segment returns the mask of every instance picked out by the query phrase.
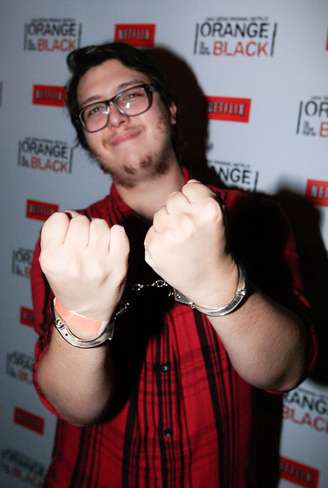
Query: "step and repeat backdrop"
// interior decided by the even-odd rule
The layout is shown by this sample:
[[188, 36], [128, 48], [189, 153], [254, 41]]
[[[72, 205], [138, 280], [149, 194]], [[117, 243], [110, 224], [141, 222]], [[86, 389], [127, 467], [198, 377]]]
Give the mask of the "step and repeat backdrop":
[[[204, 162], [218, 174], [224, 184], [277, 195], [291, 217], [300, 253], [302, 269], [320, 321], [320, 301], [328, 292], [324, 273], [328, 240], [328, 0], [272, 0], [268, 2], [235, 0], [138, 0], [94, 0], [36, 1], [3, 0], [1, 4], [0, 65], [1, 228], [1, 309], [0, 376], [1, 388], [0, 411], [0, 487], [40, 486], [50, 458], [56, 421], [40, 403], [32, 385], [33, 348], [36, 340], [30, 291], [30, 269], [33, 249], [43, 221], [56, 209], [81, 208], [107, 194], [111, 181], [75, 143], [75, 136], [65, 109], [65, 86], [68, 76], [65, 59], [70, 50], [89, 44], [112, 40], [124, 41], [143, 48], [156, 48], [169, 78], [174, 80], [187, 114], [184, 121], [189, 132], [184, 141], [185, 156], [196, 167]], [[303, 486], [313, 488], [326, 488], [328, 483], [328, 383], [323, 366], [318, 376], [307, 380], [283, 397], [283, 424], [280, 446], [280, 487]], [[206, 122], [200, 115], [204, 100], [206, 104]], [[320, 286], [313, 286], [319, 275], [321, 279]]]

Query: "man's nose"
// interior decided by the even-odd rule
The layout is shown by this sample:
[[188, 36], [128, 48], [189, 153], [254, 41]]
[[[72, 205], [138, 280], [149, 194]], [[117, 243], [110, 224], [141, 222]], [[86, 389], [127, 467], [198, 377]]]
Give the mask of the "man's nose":
[[127, 122], [129, 117], [127, 115], [123, 114], [118, 110], [117, 106], [113, 103], [111, 103], [110, 106], [110, 111], [108, 119], [108, 123], [110, 126], [117, 127], [121, 125], [123, 123]]

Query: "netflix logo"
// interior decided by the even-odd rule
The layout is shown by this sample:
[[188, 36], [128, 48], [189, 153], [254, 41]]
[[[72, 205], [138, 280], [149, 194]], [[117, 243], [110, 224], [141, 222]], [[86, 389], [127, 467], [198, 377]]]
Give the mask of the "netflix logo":
[[19, 407], [15, 407], [14, 412], [14, 422], [19, 425], [41, 435], [45, 434], [44, 433], [44, 420], [43, 418], [32, 413]]
[[37, 85], [33, 85], [33, 92], [32, 103], [35, 105], [41, 105], [62, 107], [65, 106], [66, 100], [66, 90], [64, 86]]
[[30, 326], [28, 327], [33, 327], [34, 323], [34, 318], [33, 309], [21, 306], [20, 309], [20, 323], [23, 325]]
[[115, 29], [115, 42], [123, 42], [132, 45], [136, 47], [149, 47], [153, 48], [155, 43], [155, 36], [156, 24], [116, 24]]
[[291, 482], [299, 486], [310, 488], [317, 488], [319, 479], [319, 471], [314, 468], [309, 466], [281, 456], [280, 459], [280, 478]]
[[328, 181], [325, 181], [308, 179], [307, 182], [306, 190], [305, 194], [306, 198], [312, 201], [314, 205], [323, 206], [328, 206]]
[[59, 207], [57, 204], [48, 203], [34, 200], [30, 200], [28, 199], [26, 203], [26, 217], [31, 219], [43, 221], [47, 220], [48, 217], [55, 212], [58, 211]]
[[249, 121], [251, 105], [251, 99], [245, 98], [226, 97], [216, 96], [206, 97], [208, 104], [208, 119], [227, 121], [234, 122], [239, 122], [248, 123]]

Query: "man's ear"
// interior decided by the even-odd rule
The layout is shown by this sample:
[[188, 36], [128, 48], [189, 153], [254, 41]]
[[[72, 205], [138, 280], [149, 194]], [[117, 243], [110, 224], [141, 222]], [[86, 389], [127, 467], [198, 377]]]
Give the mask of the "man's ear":
[[172, 125], [175, 125], [176, 123], [177, 105], [173, 102], [172, 101], [169, 107], [170, 121]]

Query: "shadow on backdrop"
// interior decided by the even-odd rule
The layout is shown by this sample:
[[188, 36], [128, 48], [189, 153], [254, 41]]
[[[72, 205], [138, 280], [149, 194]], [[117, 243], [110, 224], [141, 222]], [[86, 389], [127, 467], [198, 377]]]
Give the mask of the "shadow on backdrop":
[[323, 386], [328, 386], [328, 356], [327, 352], [328, 334], [327, 302], [328, 282], [328, 266], [327, 251], [324, 244], [321, 232], [321, 215], [319, 209], [313, 206], [311, 202], [302, 196], [291, 191], [287, 188], [281, 188], [276, 196], [288, 218], [290, 222], [295, 238], [297, 250], [300, 260], [300, 267], [305, 290], [305, 295], [311, 304], [312, 310], [312, 315], [318, 337], [318, 344], [319, 348], [317, 365], [310, 377], [312, 380]]
[[[300, 259], [300, 269], [304, 285], [305, 294], [313, 308], [313, 319], [319, 338], [319, 355], [317, 367], [311, 376], [312, 380], [324, 385], [328, 385], [328, 356], [325, 351], [328, 335], [326, 312], [328, 273], [328, 260], [320, 229], [320, 215], [317, 209], [304, 197], [291, 192], [287, 187], [282, 189], [274, 196], [289, 220], [295, 237], [297, 249]], [[279, 260], [279, 253], [283, 247], [288, 231], [277, 212], [277, 208], [269, 204], [264, 196], [258, 193], [247, 207], [238, 209], [231, 238], [233, 251], [245, 261], [253, 276], [254, 282], [260, 285], [269, 276], [271, 289], [264, 290], [279, 301], [295, 309], [290, 293], [291, 289], [291, 278], [287, 269]], [[207, 166], [206, 150], [208, 143], [208, 128], [207, 101], [194, 73], [190, 67], [183, 59], [164, 47], [158, 47], [151, 51], [151, 55], [165, 75], [177, 103], [179, 115], [178, 121], [179, 127], [177, 152], [180, 161], [189, 168], [193, 176], [201, 181], [221, 187], [225, 187], [214, 169]], [[252, 445], [252, 459], [255, 464], [250, 474], [250, 486], [272, 488], [277, 486], [279, 479], [279, 448], [282, 420], [282, 397], [270, 395], [262, 391], [254, 390], [254, 415]], [[282, 282], [286, 285], [281, 287]]]

